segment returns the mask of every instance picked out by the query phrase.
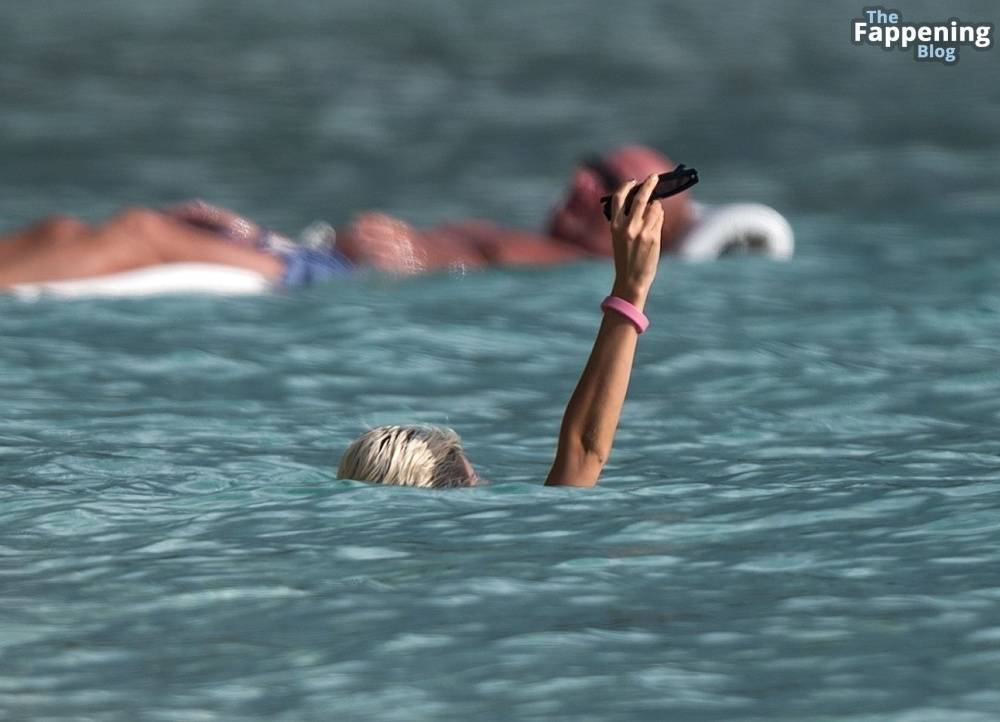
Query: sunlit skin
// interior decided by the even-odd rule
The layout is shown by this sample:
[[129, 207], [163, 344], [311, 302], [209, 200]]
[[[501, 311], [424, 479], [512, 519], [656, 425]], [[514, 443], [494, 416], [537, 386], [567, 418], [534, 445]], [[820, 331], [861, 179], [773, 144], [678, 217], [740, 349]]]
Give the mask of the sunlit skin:
[[[567, 406], [561, 428], [556, 456], [545, 483], [554, 486], [594, 486], [611, 454], [614, 438], [630, 379], [638, 336], [637, 328], [627, 318], [613, 311], [606, 311], [589, 359]], [[611, 230], [616, 277], [610, 294], [629, 302], [639, 310], [643, 310], [659, 264], [664, 210], [659, 201], [648, 202], [658, 177], [654, 174], [645, 179], [635, 199], [631, 214], [624, 213], [623, 204], [627, 192], [636, 185], [635, 181], [626, 182], [613, 195]]]
[[[198, 204], [174, 209], [167, 213], [142, 210], [128, 211], [96, 227], [66, 218], [54, 218], [0, 241], [0, 285], [20, 283], [41, 277], [60, 279], [108, 273], [146, 265], [193, 259], [249, 268], [272, 278], [280, 277], [281, 263], [271, 255], [255, 251], [249, 244], [258, 231], [237, 216], [222, 210]], [[594, 486], [609, 457], [631, 374], [638, 333], [634, 325], [622, 315], [609, 311], [604, 314], [590, 357], [567, 407], [561, 427], [555, 460], [545, 482], [549, 485]], [[637, 182], [627, 181], [614, 193], [610, 231], [616, 277], [610, 293], [643, 310], [659, 263], [665, 211], [660, 201], [648, 202], [658, 177], [652, 173], [641, 186], [629, 215], [623, 211], [624, 197]], [[223, 240], [222, 231], [235, 240]], [[478, 234], [478, 228], [464, 231]]]
[[[490, 222], [473, 220], [457, 222], [428, 229], [418, 229], [399, 219], [377, 212], [362, 213], [338, 233], [338, 247], [357, 263], [392, 272], [409, 273], [461, 265], [470, 269], [492, 265], [543, 265], [563, 263], [587, 257], [606, 257], [612, 254], [611, 234], [599, 198], [611, 191], [594, 171], [582, 166], [574, 170], [566, 194], [552, 211], [545, 234], [500, 227]], [[675, 164], [657, 152], [642, 146], [629, 146], [608, 154], [601, 160], [620, 181], [672, 170]], [[694, 209], [688, 191], [661, 201], [665, 213], [660, 249], [673, 252], [694, 222]]]
[[25, 283], [94, 277], [168, 263], [185, 262], [213, 263], [253, 270], [271, 281], [279, 280], [283, 271], [283, 262], [274, 256], [222, 238], [219, 234], [195, 227], [166, 213], [145, 209], [129, 209], [101, 224], [91, 226], [71, 218], [57, 217], [48, 219], [19, 233], [0, 238], [0, 287]]
[[[599, 201], [600, 197], [612, 191], [593, 169], [582, 165], [573, 171], [567, 193], [551, 214], [547, 230], [548, 234], [572, 243], [593, 255], [611, 256], [611, 238], [608, 224]], [[667, 172], [676, 166], [672, 160], [652, 149], [644, 146], [626, 146], [603, 156], [600, 160], [606, 170], [615, 176], [614, 187], [631, 178], [645, 178], [650, 174]], [[689, 191], [660, 201], [665, 213], [661, 235], [661, 252], [674, 252], [681, 240], [695, 222], [695, 212]]]
[[[253, 246], [264, 230], [254, 222], [230, 210], [195, 201], [160, 211], [140, 208], [128, 209], [102, 223], [90, 224], [68, 217], [52, 217], [22, 231], [0, 237], [0, 287], [101, 276], [167, 263], [214, 263], [252, 270], [275, 282], [281, 278], [284, 264], [276, 256]], [[609, 226], [597, 198], [609, 191], [592, 171], [582, 167], [575, 170], [567, 194], [553, 210], [546, 234], [507, 228], [482, 220], [465, 220], [419, 230], [404, 221], [379, 212], [364, 212], [337, 231], [337, 249], [357, 265], [405, 275], [456, 267], [471, 269], [500, 265], [543, 265], [563, 263], [586, 257], [612, 255]], [[639, 177], [672, 169], [670, 160], [646, 148], [634, 146], [607, 155], [603, 161], [620, 178]], [[660, 247], [672, 250], [690, 225], [693, 214], [687, 192], [660, 202], [666, 211]]]

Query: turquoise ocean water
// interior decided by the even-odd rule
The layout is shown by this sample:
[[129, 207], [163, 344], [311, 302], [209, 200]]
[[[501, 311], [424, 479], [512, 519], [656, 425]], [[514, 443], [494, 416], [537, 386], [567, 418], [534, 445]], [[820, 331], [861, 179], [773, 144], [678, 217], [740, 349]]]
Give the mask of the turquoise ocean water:
[[[749, 258], [662, 267], [612, 460], [596, 490], [542, 489], [562, 411], [591, 343], [612, 270], [601, 263], [396, 280], [371, 276], [275, 296], [24, 303], [0, 296], [0, 720], [427, 720], [462, 719], [990, 721], [1000, 717], [1000, 259], [996, 246], [1000, 179], [1000, 54], [965, 50], [953, 69], [849, 44], [850, 4], [744, 4], [452, 3], [101, 2], [6, 4], [0, 13], [0, 230], [58, 211], [95, 220], [125, 203], [155, 206], [199, 195], [292, 231], [319, 217], [339, 224], [363, 208], [382, 208], [420, 224], [470, 215], [536, 228], [579, 155], [630, 140], [650, 142], [702, 171], [702, 201], [761, 200], [784, 211], [797, 231], [798, 255], [787, 265]], [[457, 429], [489, 487], [441, 492], [372, 487], [333, 478], [340, 451], [364, 426], [390, 422], [446, 423]], [[992, 3], [949, 5], [948, 16], [997, 21]], [[941, 17], [931, 2], [900, 7], [913, 20]]]

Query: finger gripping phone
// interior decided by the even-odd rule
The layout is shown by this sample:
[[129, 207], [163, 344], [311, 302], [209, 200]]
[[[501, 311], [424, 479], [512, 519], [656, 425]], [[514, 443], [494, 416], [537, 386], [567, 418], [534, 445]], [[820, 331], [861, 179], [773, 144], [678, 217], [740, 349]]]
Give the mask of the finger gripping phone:
[[[697, 169], [687, 167], [680, 163], [674, 170], [659, 175], [658, 181], [651, 194], [650, 201], [666, 198], [684, 191], [698, 183], [699, 179]], [[627, 194], [624, 203], [624, 212], [627, 214], [631, 212], [631, 207], [640, 186], [636, 185]], [[607, 219], [611, 221], [612, 205], [612, 195], [605, 195], [600, 200], [603, 205], [604, 214]]]

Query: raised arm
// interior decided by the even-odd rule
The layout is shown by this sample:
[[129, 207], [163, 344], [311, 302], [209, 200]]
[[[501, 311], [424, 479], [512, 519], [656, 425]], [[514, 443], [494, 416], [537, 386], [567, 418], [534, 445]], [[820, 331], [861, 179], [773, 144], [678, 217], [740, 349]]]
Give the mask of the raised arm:
[[[623, 403], [627, 392], [639, 330], [624, 314], [608, 309], [604, 314], [592, 352], [565, 412], [560, 432], [556, 456], [545, 484], [589, 487], [595, 485], [610, 454]], [[658, 200], [650, 203], [648, 199], [658, 179], [654, 173], [643, 183], [628, 215], [623, 210], [624, 197], [637, 182], [630, 181], [622, 185], [614, 195], [611, 222], [616, 275], [611, 295], [629, 303], [641, 313], [655, 275], [659, 259], [663, 210]]]

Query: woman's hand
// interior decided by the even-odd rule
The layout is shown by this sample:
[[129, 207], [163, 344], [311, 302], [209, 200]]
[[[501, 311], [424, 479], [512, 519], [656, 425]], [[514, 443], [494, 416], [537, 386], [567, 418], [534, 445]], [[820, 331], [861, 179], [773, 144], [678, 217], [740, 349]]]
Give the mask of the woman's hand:
[[661, 233], [664, 217], [663, 208], [659, 201], [649, 202], [649, 198], [657, 182], [658, 176], [652, 173], [641, 185], [631, 205], [630, 213], [625, 212], [624, 205], [627, 194], [638, 183], [633, 180], [625, 183], [613, 194], [611, 227], [616, 275], [612, 294], [629, 302], [641, 311], [644, 307], [648, 293], [655, 276], [660, 256]]
[[[613, 312], [604, 314], [593, 349], [564, 415], [555, 459], [546, 480], [546, 485], [594, 486], [609, 457], [631, 373], [638, 335], [637, 327], [623, 316]], [[626, 214], [623, 207], [626, 196], [636, 185], [635, 181], [626, 182], [614, 194], [612, 204], [612, 230], [616, 276], [612, 293], [642, 310], [655, 275], [659, 259], [663, 209], [658, 201], [648, 202], [658, 176], [652, 175], [640, 186], [632, 204], [631, 213]]]

